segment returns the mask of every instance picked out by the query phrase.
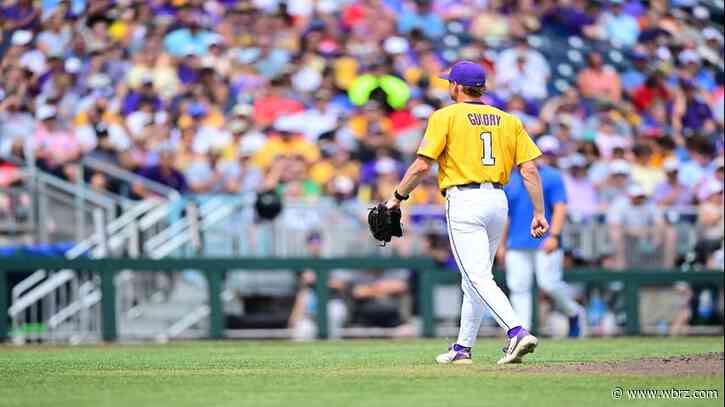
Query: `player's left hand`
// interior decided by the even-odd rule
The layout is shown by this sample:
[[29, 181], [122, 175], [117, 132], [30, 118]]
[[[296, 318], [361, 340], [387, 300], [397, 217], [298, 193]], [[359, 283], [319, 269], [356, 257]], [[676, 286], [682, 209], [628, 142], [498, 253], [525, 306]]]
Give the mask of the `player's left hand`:
[[535, 238], [539, 238], [544, 236], [548, 230], [549, 226], [548, 222], [543, 214], [534, 214], [531, 225], [531, 236]]
[[390, 198], [385, 202], [385, 205], [388, 209], [399, 208], [400, 206], [401, 201], [397, 199], [394, 196]]

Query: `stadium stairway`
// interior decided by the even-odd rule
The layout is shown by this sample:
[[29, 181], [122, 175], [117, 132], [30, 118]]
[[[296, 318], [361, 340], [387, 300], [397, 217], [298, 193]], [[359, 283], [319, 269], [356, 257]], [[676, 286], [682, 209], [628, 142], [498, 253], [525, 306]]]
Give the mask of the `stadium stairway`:
[[[64, 255], [69, 258], [83, 257], [128, 256], [135, 257], [140, 255], [139, 242], [146, 237], [154, 235], [161, 225], [168, 222], [173, 200], [179, 200], [179, 195], [175, 191], [158, 188], [160, 198], [135, 201], [110, 192], [100, 192], [81, 182], [71, 183], [27, 165], [24, 169], [24, 183], [28, 185], [35, 206], [33, 211], [39, 231], [36, 235], [36, 242], [51, 242], [60, 238], [66, 239], [75, 237], [77, 243]], [[100, 334], [100, 294], [98, 278], [91, 273], [78, 270], [37, 270], [15, 285], [11, 293], [11, 305], [8, 311], [12, 326], [11, 335], [15, 343], [23, 343], [27, 341], [62, 341], [79, 342], [98, 339]], [[79, 163], [79, 170], [103, 171], [110, 177], [125, 177], [128, 182], [139, 182], [135, 175], [116, 168], [100, 168], [94, 163]], [[93, 224], [92, 231], [88, 231], [88, 224]], [[117, 286], [123, 284], [122, 280], [117, 280]], [[146, 185], [151, 188], [159, 187], [154, 185]]]

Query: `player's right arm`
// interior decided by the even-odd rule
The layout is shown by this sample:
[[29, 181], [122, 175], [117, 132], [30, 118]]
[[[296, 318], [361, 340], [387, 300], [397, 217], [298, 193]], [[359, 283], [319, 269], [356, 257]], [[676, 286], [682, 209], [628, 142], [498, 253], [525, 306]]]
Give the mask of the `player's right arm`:
[[534, 208], [534, 212], [531, 227], [531, 236], [537, 238], [541, 237], [545, 235], [549, 227], [548, 223], [545, 217], [544, 209], [543, 194], [541, 184], [541, 180], [535, 161], [531, 160], [520, 163], [520, 171], [523, 179], [524, 185], [531, 199]]

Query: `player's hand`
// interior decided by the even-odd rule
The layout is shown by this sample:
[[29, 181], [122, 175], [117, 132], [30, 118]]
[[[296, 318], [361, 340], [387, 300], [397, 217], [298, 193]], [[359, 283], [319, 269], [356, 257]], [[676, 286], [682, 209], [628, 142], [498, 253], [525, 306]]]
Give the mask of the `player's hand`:
[[531, 225], [531, 236], [535, 238], [539, 238], [544, 236], [548, 230], [549, 226], [548, 222], [543, 214], [534, 214]]
[[394, 197], [389, 198], [385, 203], [385, 205], [388, 209], [399, 208], [401, 202], [393, 196]]
[[544, 241], [540, 247], [540, 249], [544, 251], [545, 253], [549, 254], [555, 251], [559, 248], [559, 239], [555, 237], [550, 237], [545, 240]]

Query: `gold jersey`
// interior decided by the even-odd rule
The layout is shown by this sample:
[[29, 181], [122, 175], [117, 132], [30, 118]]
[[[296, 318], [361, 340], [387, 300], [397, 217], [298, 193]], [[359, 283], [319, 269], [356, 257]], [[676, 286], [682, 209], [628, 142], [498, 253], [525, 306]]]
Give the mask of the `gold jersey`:
[[536, 158], [542, 154], [524, 128], [520, 118], [491, 106], [475, 102], [463, 102], [450, 105], [433, 112], [429, 118], [427, 129], [416, 154], [437, 160], [439, 166], [438, 179], [441, 191], [451, 186], [486, 182], [506, 184], [509, 180], [512, 167]]

